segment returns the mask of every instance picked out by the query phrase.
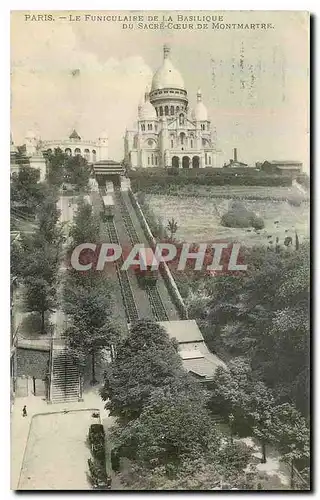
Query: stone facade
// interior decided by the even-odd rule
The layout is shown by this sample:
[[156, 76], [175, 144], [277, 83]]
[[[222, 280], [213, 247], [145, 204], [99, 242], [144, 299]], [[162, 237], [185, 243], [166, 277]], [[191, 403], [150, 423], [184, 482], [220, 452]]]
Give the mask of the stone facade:
[[174, 67], [170, 59], [170, 48], [165, 45], [163, 64], [153, 76], [151, 89], [146, 90], [143, 103], [138, 106], [137, 130], [127, 130], [125, 136], [125, 161], [131, 168], [144, 167], [159, 167], [196, 168], [213, 167], [217, 166], [217, 152], [212, 129], [207, 110], [202, 100], [202, 94], [200, 88], [197, 93], [197, 101], [195, 109], [190, 113], [187, 91], [180, 73]]

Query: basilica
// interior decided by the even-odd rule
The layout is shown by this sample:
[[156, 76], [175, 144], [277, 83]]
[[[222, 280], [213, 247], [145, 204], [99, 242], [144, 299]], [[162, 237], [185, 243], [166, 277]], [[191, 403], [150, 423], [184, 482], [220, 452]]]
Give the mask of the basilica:
[[207, 109], [203, 103], [201, 89], [198, 90], [195, 109], [190, 113], [188, 102], [188, 96], [182, 76], [172, 63], [170, 57], [170, 48], [165, 45], [163, 51], [163, 63], [153, 76], [151, 88], [146, 90], [143, 103], [138, 106], [138, 113], [137, 126], [136, 130], [127, 130], [124, 138], [125, 162], [130, 168], [145, 167], [155, 167], [194, 168], [215, 167], [217, 160], [217, 152], [212, 136], [211, 123], [208, 117]]

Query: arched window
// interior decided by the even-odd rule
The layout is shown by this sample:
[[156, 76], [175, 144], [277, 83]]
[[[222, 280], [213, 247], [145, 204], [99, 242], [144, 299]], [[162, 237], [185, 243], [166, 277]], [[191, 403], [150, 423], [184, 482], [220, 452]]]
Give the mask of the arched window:
[[160, 116], [163, 116], [163, 108], [164, 107], [160, 106]]
[[76, 148], [75, 151], [75, 155], [81, 155], [81, 151], [80, 148]]
[[179, 157], [175, 156], [173, 157], [172, 158], [172, 167], [175, 168], [179, 168], [179, 164], [180, 162]]
[[184, 115], [181, 113], [179, 116], [179, 125], [184, 125]]
[[157, 124], [155, 124], [155, 130], [157, 133]]
[[70, 148], [66, 148], [65, 151], [65, 153], [69, 156], [73, 155], [72, 154], [72, 152]]
[[185, 170], [186, 169], [190, 167], [190, 158], [188, 156], [184, 156], [182, 159], [182, 166]]
[[159, 115], [159, 111], [157, 107], [156, 109], [156, 111], [157, 117]]
[[156, 155], [155, 157], [155, 165], [159, 164], [158, 163], [158, 159]]
[[169, 108], [166, 104], [165, 109], [165, 115], [168, 116], [169, 114]]
[[141, 130], [144, 131], [145, 131], [145, 124], [141, 124]]
[[151, 163], [153, 166], [154, 162], [154, 156], [152, 153], [151, 158]]
[[90, 159], [90, 153], [89, 149], [85, 149], [84, 152], [84, 156], [87, 161], [91, 160]]
[[190, 147], [193, 148], [193, 139], [191, 139], [190, 142]]
[[176, 108], [176, 112], [178, 115], [180, 108], [179, 110], [179, 106], [177, 106]]
[[150, 165], [150, 159], [149, 155], [147, 159], [148, 165]]
[[174, 106], [171, 106], [170, 109], [170, 114], [173, 115], [174, 115]]
[[172, 138], [171, 141], [171, 148], [174, 148], [174, 142]]
[[209, 165], [211, 165], [211, 158], [210, 154], [208, 158], [209, 162]]
[[208, 164], [208, 156], [206, 152], [205, 155], [205, 164]]
[[201, 129], [204, 130], [205, 130], [205, 124], [201, 124]]
[[180, 141], [181, 145], [184, 145], [185, 141], [185, 135], [182, 131], [182, 133], [180, 133]]
[[96, 160], [96, 150], [92, 150], [92, 161], [95, 162]]
[[192, 158], [192, 167], [195, 168], [199, 168], [200, 166], [200, 158], [197, 156], [196, 156]]

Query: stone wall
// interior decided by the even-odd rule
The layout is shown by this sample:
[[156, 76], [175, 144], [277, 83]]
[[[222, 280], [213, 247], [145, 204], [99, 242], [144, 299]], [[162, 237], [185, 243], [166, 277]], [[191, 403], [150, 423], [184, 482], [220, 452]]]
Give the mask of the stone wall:
[[24, 376], [27, 377], [34, 377], [37, 379], [44, 380], [48, 372], [49, 362], [49, 352], [41, 350], [29, 349], [17, 348], [17, 376], [20, 377]]

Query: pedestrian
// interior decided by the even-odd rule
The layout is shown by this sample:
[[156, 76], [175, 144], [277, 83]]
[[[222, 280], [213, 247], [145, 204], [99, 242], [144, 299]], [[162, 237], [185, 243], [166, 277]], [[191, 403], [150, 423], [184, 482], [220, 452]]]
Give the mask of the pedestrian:
[[22, 411], [22, 416], [25, 417], [27, 416], [27, 409], [25, 404]]

